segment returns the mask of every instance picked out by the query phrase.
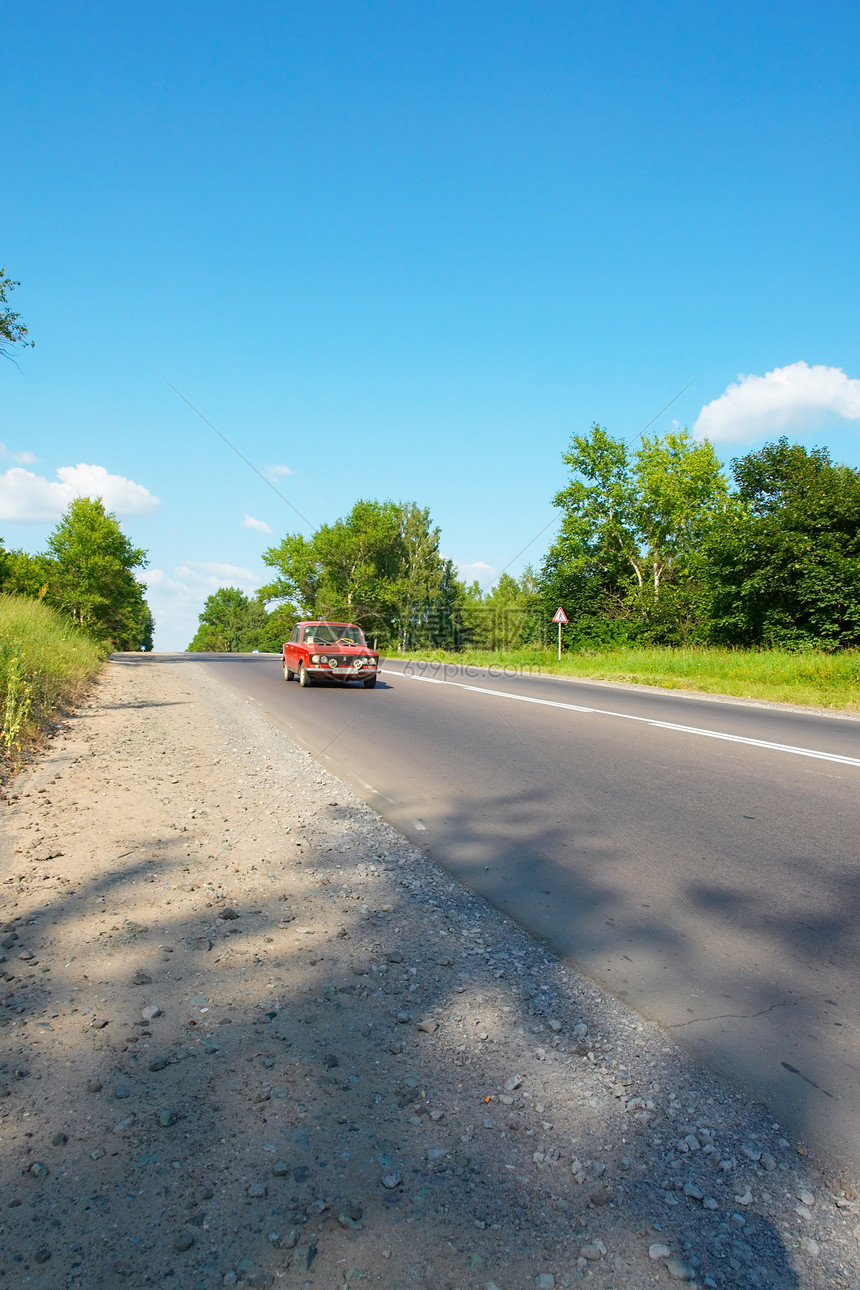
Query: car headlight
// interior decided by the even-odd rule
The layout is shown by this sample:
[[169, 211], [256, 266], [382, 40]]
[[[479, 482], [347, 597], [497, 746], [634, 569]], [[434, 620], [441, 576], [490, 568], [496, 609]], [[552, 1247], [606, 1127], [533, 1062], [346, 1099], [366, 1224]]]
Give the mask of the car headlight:
[[315, 654], [311, 656], [311, 662], [314, 663], [318, 663], [320, 660], [320, 656]]
[[360, 657], [356, 657], [353, 661], [353, 666], [357, 668], [361, 666], [366, 660], [365, 660]]
[[[330, 668], [337, 668], [337, 659], [333, 658], [328, 660], [328, 664]], [[324, 658], [323, 661], [326, 661]]]

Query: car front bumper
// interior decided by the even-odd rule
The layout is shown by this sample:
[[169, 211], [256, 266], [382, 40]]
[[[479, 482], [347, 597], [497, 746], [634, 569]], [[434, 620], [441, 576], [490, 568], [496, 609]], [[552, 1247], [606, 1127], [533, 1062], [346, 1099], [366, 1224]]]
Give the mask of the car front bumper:
[[365, 665], [357, 667], [353, 665], [337, 665], [333, 667], [328, 664], [311, 664], [305, 664], [307, 672], [314, 678], [329, 676], [339, 679], [359, 678], [364, 679], [369, 676], [378, 674], [378, 666]]

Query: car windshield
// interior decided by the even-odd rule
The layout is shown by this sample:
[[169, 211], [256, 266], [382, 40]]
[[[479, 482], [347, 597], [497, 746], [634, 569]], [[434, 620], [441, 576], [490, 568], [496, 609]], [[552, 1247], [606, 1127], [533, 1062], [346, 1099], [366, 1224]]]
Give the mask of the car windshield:
[[347, 645], [364, 647], [365, 642], [362, 632], [358, 627], [351, 625], [329, 624], [316, 624], [305, 629], [304, 640], [305, 644], [328, 645], [337, 643]]

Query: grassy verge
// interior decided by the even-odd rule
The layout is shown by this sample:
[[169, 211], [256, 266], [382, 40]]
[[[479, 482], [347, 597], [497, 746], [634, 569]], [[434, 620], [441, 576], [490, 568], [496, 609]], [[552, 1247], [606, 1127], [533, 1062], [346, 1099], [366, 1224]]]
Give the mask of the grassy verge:
[[826, 652], [746, 651], [709, 648], [629, 647], [565, 650], [559, 663], [556, 649], [521, 649], [504, 652], [472, 650], [456, 653], [430, 650], [392, 657], [521, 670], [533, 669], [548, 674], [622, 682], [837, 709], [849, 712], [860, 712], [860, 651]]
[[65, 707], [79, 698], [105, 658], [105, 650], [44, 604], [34, 599], [0, 594], [0, 755], [15, 763], [24, 750], [36, 740], [48, 721]]

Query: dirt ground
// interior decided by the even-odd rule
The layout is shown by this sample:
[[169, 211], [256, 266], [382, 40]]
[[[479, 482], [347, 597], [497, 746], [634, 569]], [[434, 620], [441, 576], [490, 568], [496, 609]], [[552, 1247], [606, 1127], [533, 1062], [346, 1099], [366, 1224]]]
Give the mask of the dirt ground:
[[7, 784], [3, 803], [0, 982], [0, 1287], [171, 1287], [204, 1290], [224, 1285], [539, 1290], [585, 1283], [606, 1290], [684, 1283], [705, 1287], [850, 1287], [860, 1290], [860, 1229], [853, 1181], [830, 1171], [745, 1098], [682, 1056], [667, 1036], [558, 963], [519, 928], [465, 890], [372, 812], [345, 786], [193, 663], [121, 656], [107, 666], [87, 706], [64, 723], [42, 758]]

